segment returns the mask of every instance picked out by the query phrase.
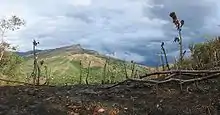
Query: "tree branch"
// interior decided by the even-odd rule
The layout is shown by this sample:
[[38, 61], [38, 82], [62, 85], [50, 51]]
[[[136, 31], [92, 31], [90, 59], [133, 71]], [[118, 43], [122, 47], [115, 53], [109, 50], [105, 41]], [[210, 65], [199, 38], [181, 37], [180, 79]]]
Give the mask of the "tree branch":
[[197, 78], [185, 80], [181, 79], [172, 78], [165, 80], [161, 81], [157, 80], [151, 80], [135, 79], [128, 79], [112, 86], [105, 88], [108, 89], [109, 89], [123, 84], [127, 82], [134, 82], [143, 83], [147, 83], [149, 85], [157, 85], [166, 83], [174, 81], [179, 83], [180, 84], [191, 83], [193, 82], [206, 80], [219, 77], [220, 75], [220, 73], [216, 73], [216, 74], [209, 75], [204, 77]]

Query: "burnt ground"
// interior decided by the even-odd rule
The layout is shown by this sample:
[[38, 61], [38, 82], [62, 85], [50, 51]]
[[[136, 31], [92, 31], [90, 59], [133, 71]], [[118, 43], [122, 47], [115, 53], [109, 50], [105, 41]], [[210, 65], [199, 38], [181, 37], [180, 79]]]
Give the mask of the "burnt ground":
[[[104, 89], [107, 85], [102, 85], [80, 86], [79, 85], [71, 86], [56, 87], [52, 86], [40, 86], [36, 87], [30, 86], [4, 86], [0, 87], [0, 115], [220, 115], [220, 82], [213, 80], [208, 80], [210, 81], [200, 82], [198, 88], [194, 84], [183, 86], [183, 91], [180, 91], [179, 85], [172, 83], [162, 85], [158, 86], [158, 90], [154, 87], [148, 87], [142, 84], [126, 84], [116, 87], [109, 89]], [[101, 112], [102, 109], [105, 112]]]

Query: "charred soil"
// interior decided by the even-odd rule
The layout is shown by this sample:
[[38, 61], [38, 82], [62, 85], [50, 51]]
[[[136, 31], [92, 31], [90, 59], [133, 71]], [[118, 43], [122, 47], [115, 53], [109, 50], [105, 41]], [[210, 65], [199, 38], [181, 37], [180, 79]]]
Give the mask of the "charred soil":
[[197, 87], [194, 83], [186, 86], [183, 86], [183, 90], [181, 92], [178, 84], [172, 83], [160, 85], [157, 88], [153, 86], [149, 86], [142, 84], [134, 83], [130, 83], [124, 84], [108, 89], [104, 88], [110, 85], [90, 85], [88, 86], [84, 85], [64, 86], [60, 87], [50, 86], [4, 86], [0, 87], [0, 115], [220, 115], [220, 85], [218, 80], [209, 80], [200, 82]]

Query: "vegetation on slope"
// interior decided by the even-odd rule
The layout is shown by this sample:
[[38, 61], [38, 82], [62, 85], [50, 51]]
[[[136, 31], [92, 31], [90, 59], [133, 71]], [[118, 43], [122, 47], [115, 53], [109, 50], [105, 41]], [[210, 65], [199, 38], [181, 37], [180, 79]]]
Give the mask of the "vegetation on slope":
[[20, 68], [19, 64], [22, 62], [22, 58], [15, 54], [10, 51], [17, 49], [4, 41], [5, 34], [9, 31], [14, 31], [21, 28], [19, 27], [22, 26], [25, 24], [24, 20], [23, 20], [16, 16], [11, 16], [10, 18], [6, 19], [1, 19], [0, 22], [0, 33], [1, 37], [0, 48], [0, 74], [1, 78], [5, 78], [9, 79], [12, 78], [16, 78], [18, 79], [19, 74], [20, 76]]
[[[38, 61], [44, 61], [44, 63], [40, 68], [41, 72], [40, 76], [43, 84], [47, 80], [52, 84], [61, 84], [59, 85], [67, 84], [86, 83], [86, 78], [88, 78], [89, 83], [113, 83], [121, 81], [130, 77], [138, 76], [138, 74], [146, 73], [147, 68], [137, 65], [136, 64], [134, 68], [134, 63], [127, 62], [125, 63], [124, 61], [108, 57], [101, 55], [94, 51], [83, 49], [79, 44], [76, 45], [46, 50], [38, 50], [37, 53], [38, 57]], [[181, 63], [180, 61], [174, 64], [174, 68], [181, 65], [181, 69], [204, 69], [209, 68], [213, 69], [219, 66], [220, 56], [219, 52], [220, 38], [218, 38], [208, 41], [204, 43], [199, 43], [189, 46], [192, 56], [185, 58], [181, 57]], [[23, 58], [9, 51], [9, 44], [3, 42], [1, 43], [0, 74], [6, 78], [11, 78], [24, 81], [31, 82], [33, 69], [33, 62], [34, 62], [32, 54], [34, 52], [23, 53], [19, 53], [28, 57]], [[17, 29], [13, 27], [16, 27], [22, 25], [22, 20], [16, 17], [13, 17], [10, 20], [9, 18], [8, 23], [3, 23], [4, 21], [1, 22], [1, 28], [10, 30]], [[181, 24], [177, 24], [176, 17], [173, 15], [171, 15], [177, 27], [178, 32], [180, 33], [182, 25], [185, 23], [181, 19]], [[181, 42], [181, 39], [175, 37], [175, 40]], [[10, 25], [11, 29], [6, 27], [7, 24]], [[180, 50], [182, 50], [181, 45], [179, 42], [180, 46]], [[14, 19], [16, 23], [11, 22]], [[2, 30], [2, 34], [6, 33]], [[165, 51], [163, 55], [166, 55]], [[3, 34], [2, 38], [5, 36]]]
[[[101, 83], [104, 78], [106, 83], [113, 83], [124, 80], [126, 78], [125, 67], [126, 65], [126, 70], [128, 75], [131, 76], [132, 72], [132, 68], [133, 64], [128, 62], [126, 62], [112, 58], [96, 54], [80, 52], [76, 52], [76, 49], [74, 48], [66, 50], [66, 47], [63, 48], [59, 48], [59, 51], [55, 50], [51, 51], [49, 51], [50, 56], [45, 52], [41, 54], [40, 52], [38, 55], [38, 60], [44, 60], [44, 66], [41, 67], [42, 71], [42, 76], [40, 77], [47, 77], [49, 76], [50, 82], [50, 84], [74, 84], [79, 83], [80, 77], [81, 75], [82, 77], [82, 83], [86, 83], [85, 79], [88, 73], [88, 67], [90, 70], [88, 79], [89, 83]], [[22, 70], [24, 74], [30, 76], [30, 75], [33, 70], [33, 58], [27, 58], [22, 65]], [[138, 74], [142, 74], [146, 72], [146, 69], [140, 66], [136, 65], [135, 66], [132, 77]], [[47, 75], [49, 71], [49, 73], [51, 75], [45, 76], [46, 72], [45, 67], [47, 67]], [[104, 68], [106, 68], [106, 70], [104, 73]], [[90, 61], [91, 63], [89, 67], [89, 65]], [[102, 77], [105, 76], [105, 78]]]

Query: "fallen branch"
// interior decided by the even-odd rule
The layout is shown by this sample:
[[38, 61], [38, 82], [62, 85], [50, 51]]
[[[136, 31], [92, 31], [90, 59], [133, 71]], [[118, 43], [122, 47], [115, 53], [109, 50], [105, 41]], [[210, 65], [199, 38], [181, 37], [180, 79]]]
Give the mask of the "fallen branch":
[[218, 74], [214, 74], [203, 77], [191, 79], [186, 80], [180, 79], [172, 78], [165, 80], [161, 81], [155, 80], [147, 80], [137, 79], [133, 79], [133, 81], [137, 81], [142, 82], [156, 84], [161, 84], [173, 81], [179, 82], [181, 84], [192, 82], [201, 81], [214, 78], [217, 77], [219, 77], [220, 75], [220, 73], [216, 73]]
[[205, 73], [220, 73], [220, 70], [172, 70], [170, 71], [161, 71], [148, 74], [146, 74], [142, 76], [138, 77], [141, 79], [142, 79], [149, 76], [161, 74], [174, 74], [172, 73], [180, 74], [178, 73], [185, 74], [191, 74], [195, 73], [193, 74], [198, 73], [196, 74]]
[[181, 73], [181, 75], [189, 76], [193, 76], [194, 77], [195, 76], [200, 77], [204, 76], [203, 75], [196, 73]]
[[166, 80], [172, 78], [178, 74], [172, 74], [170, 75], [165, 77]]
[[179, 83], [181, 85], [186, 83], [190, 83], [193, 82], [206, 80], [218, 77], [220, 76], [220, 73], [216, 73], [218, 74], [214, 74], [203, 77], [191, 79], [186, 80], [174, 78], [172, 78], [165, 80], [161, 81], [155, 80], [151, 80], [135, 79], [128, 79], [112, 86], [105, 88], [108, 89], [109, 89], [123, 84], [127, 82], [134, 82], [143, 83], [147, 83], [149, 85], [157, 85], [166, 83], [174, 81]]
[[116, 84], [105, 88], [105, 89], [109, 89], [123, 84], [130, 81], [128, 78], [127, 80], [125, 80]]
[[185, 83], [193, 82], [206, 80], [219, 77], [220, 75], [220, 73], [216, 73], [218, 74], [207, 75], [209, 76], [203, 77], [192, 79], [186, 80], [182, 80], [182, 84]]

